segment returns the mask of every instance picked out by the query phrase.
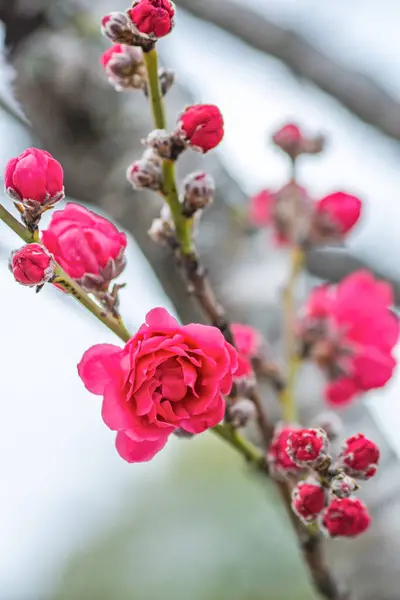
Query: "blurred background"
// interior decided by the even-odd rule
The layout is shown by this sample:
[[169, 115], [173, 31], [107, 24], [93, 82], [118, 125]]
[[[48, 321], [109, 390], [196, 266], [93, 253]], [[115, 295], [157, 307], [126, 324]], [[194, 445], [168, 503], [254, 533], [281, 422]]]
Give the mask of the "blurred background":
[[[68, 298], [47, 287], [39, 296], [14, 284], [7, 270], [9, 251], [20, 244], [12, 232], [0, 225], [1, 336], [0, 419], [0, 465], [3, 483], [0, 498], [0, 600], [316, 600], [289, 525], [271, 485], [257, 480], [231, 451], [207, 433], [192, 441], [174, 440], [149, 464], [131, 466], [120, 461], [113, 447], [113, 434], [101, 423], [99, 401], [84, 390], [74, 367], [90, 344], [116, 340]], [[279, 361], [280, 344], [280, 297], [288, 269], [286, 252], [272, 248], [266, 232], [251, 232], [245, 222], [248, 196], [262, 188], [285, 184], [288, 169], [284, 157], [269, 145], [270, 134], [279, 126], [292, 120], [329, 137], [328, 149], [320, 156], [307, 158], [300, 165], [299, 179], [316, 198], [340, 189], [360, 196], [367, 207], [345, 250], [324, 248], [307, 255], [308, 272], [299, 285], [299, 300], [319, 278], [335, 281], [364, 264], [394, 285], [397, 301], [400, 297], [399, 235], [400, 137], [400, 59], [397, 51], [400, 5], [394, 0], [227, 0], [177, 0], [177, 22], [174, 34], [158, 43], [163, 64], [178, 71], [177, 85], [166, 96], [171, 125], [183, 106], [198, 100], [218, 104], [226, 120], [226, 136], [222, 146], [204, 159], [190, 152], [179, 165], [181, 175], [201, 165], [216, 177], [218, 198], [203, 220], [198, 245], [215, 287], [233, 319], [254, 324], [266, 334]], [[101, 15], [128, 7], [123, 0], [0, 0], [3, 56], [0, 68], [0, 168], [31, 144], [47, 149], [64, 165], [67, 195], [114, 220], [131, 236], [121, 308], [129, 328], [136, 330], [148, 309], [162, 304], [185, 322], [202, 319], [195, 305], [188, 298], [170, 257], [148, 240], [147, 229], [161, 207], [156, 196], [133, 193], [125, 179], [126, 166], [142, 153], [140, 140], [152, 128], [147, 103], [140, 93], [117, 94], [108, 84], [98, 60], [107, 43], [98, 32]], [[341, 412], [348, 435], [361, 431], [382, 445], [382, 467], [379, 476], [361, 491], [373, 515], [373, 526], [361, 539], [328, 544], [334, 572], [347, 581], [360, 600], [399, 600], [400, 501], [399, 379], [396, 375], [387, 387]], [[297, 392], [305, 423], [323, 409], [320, 399], [320, 382], [313, 370], [303, 370]]]

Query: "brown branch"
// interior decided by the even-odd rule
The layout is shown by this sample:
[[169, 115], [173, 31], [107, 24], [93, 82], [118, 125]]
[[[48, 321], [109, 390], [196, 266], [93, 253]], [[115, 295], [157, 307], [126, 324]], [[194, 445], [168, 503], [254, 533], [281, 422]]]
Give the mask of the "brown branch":
[[349, 68], [343, 63], [336, 61], [313, 45], [306, 38], [295, 31], [283, 28], [270, 21], [266, 17], [252, 9], [246, 2], [240, 3], [233, 0], [176, 0], [177, 4], [198, 18], [211, 22], [256, 49], [275, 57], [284, 63], [294, 74], [311, 82], [319, 88], [335, 98], [355, 115], [365, 122], [372, 125], [390, 137], [400, 141], [400, 103], [383, 88], [370, 76]]

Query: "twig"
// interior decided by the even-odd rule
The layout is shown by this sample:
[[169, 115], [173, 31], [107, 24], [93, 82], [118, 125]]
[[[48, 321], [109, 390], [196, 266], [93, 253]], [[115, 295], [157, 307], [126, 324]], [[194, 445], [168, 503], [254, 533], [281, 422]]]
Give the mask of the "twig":
[[234, 0], [176, 0], [176, 3], [198, 18], [208, 21], [235, 36], [250, 46], [280, 60], [296, 75], [312, 82], [319, 88], [335, 98], [355, 115], [365, 122], [372, 125], [393, 139], [400, 140], [400, 103], [383, 88], [370, 76], [348, 68], [345, 63], [337, 62], [312, 44], [302, 35], [293, 30], [283, 28], [267, 19], [264, 15], [249, 6], [248, 2], [239, 3]]

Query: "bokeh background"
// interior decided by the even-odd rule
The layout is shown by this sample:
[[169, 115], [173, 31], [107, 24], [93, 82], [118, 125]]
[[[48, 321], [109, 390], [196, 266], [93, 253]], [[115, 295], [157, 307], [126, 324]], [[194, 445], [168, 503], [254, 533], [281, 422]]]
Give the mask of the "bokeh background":
[[[0, 600], [315, 600], [296, 543], [273, 488], [247, 471], [238, 457], [207, 433], [192, 441], [175, 440], [150, 464], [131, 466], [120, 461], [113, 448], [113, 435], [101, 422], [98, 399], [83, 391], [75, 366], [85, 349], [93, 343], [115, 340], [67, 297], [47, 288], [38, 296], [14, 284], [7, 268], [9, 252], [19, 244], [13, 233], [0, 225], [1, 344], [0, 349], [0, 467], [3, 481], [0, 497]], [[364, 264], [392, 283], [400, 298], [399, 235], [400, 141], [400, 59], [397, 51], [400, 5], [394, 0], [236, 0], [177, 0], [177, 24], [173, 34], [158, 44], [163, 64], [178, 71], [178, 84], [166, 97], [171, 125], [183, 106], [197, 100], [219, 104], [226, 121], [226, 137], [220, 148], [203, 160], [190, 152], [180, 164], [181, 173], [203, 164], [217, 179], [218, 198], [202, 224], [198, 245], [218, 292], [234, 319], [255, 324], [266, 334], [278, 361], [280, 352], [280, 298], [288, 267], [286, 252], [272, 248], [266, 232], [251, 232], [245, 221], [247, 197], [261, 187], [283, 185], [287, 176], [287, 162], [268, 142], [272, 131], [290, 119], [329, 137], [326, 153], [301, 162], [300, 180], [316, 198], [339, 189], [359, 195], [365, 203], [364, 216], [344, 249], [323, 249], [308, 255], [308, 272], [299, 285], [299, 302], [318, 279], [335, 280]], [[132, 193], [123, 175], [128, 164], [141, 154], [140, 139], [152, 128], [147, 103], [140, 94], [118, 94], [108, 85], [98, 60], [107, 43], [99, 34], [98, 21], [104, 13], [127, 8], [123, 0], [0, 0], [4, 54], [0, 69], [0, 167], [31, 144], [47, 149], [64, 165], [67, 195], [113, 219], [131, 235], [125, 289], [122, 293], [122, 309], [129, 328], [136, 330], [148, 309], [161, 304], [187, 322], [202, 318], [189, 298], [169, 256], [149, 242], [146, 231], [161, 207], [153, 195]], [[383, 391], [369, 395], [342, 413], [347, 434], [363, 431], [383, 446], [382, 468], [379, 477], [363, 487], [374, 521], [371, 531], [356, 541], [330, 543], [329, 552], [335, 573], [348, 581], [360, 600], [398, 600], [400, 451], [399, 379], [397, 375]], [[305, 368], [296, 391], [306, 423], [322, 410], [317, 373]], [[266, 391], [273, 415], [275, 405]]]

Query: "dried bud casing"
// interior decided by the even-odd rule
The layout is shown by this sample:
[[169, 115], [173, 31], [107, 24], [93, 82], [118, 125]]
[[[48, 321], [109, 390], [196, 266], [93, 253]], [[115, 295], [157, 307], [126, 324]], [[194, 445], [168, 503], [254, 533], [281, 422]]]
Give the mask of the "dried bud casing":
[[104, 36], [108, 37], [112, 42], [122, 44], [133, 45], [136, 37], [137, 37], [137, 33], [131, 20], [127, 14], [123, 12], [112, 12], [101, 19], [101, 30]]
[[164, 130], [153, 130], [143, 142], [147, 147], [152, 149], [160, 158], [167, 160], [175, 161], [185, 149], [185, 145], [179, 137]]
[[238, 398], [235, 402], [227, 407], [226, 419], [234, 428], [238, 428], [245, 427], [250, 421], [255, 419], [257, 415], [256, 408], [254, 404], [250, 399], [246, 398]]
[[150, 189], [158, 191], [162, 188], [162, 167], [160, 162], [158, 162], [152, 158], [144, 157], [141, 159], [133, 162], [127, 169], [127, 179], [135, 189]]
[[183, 183], [183, 194], [182, 213], [188, 218], [192, 217], [195, 212], [203, 209], [212, 203], [215, 191], [215, 184], [213, 178], [209, 175], [203, 172], [196, 172], [188, 175]]

